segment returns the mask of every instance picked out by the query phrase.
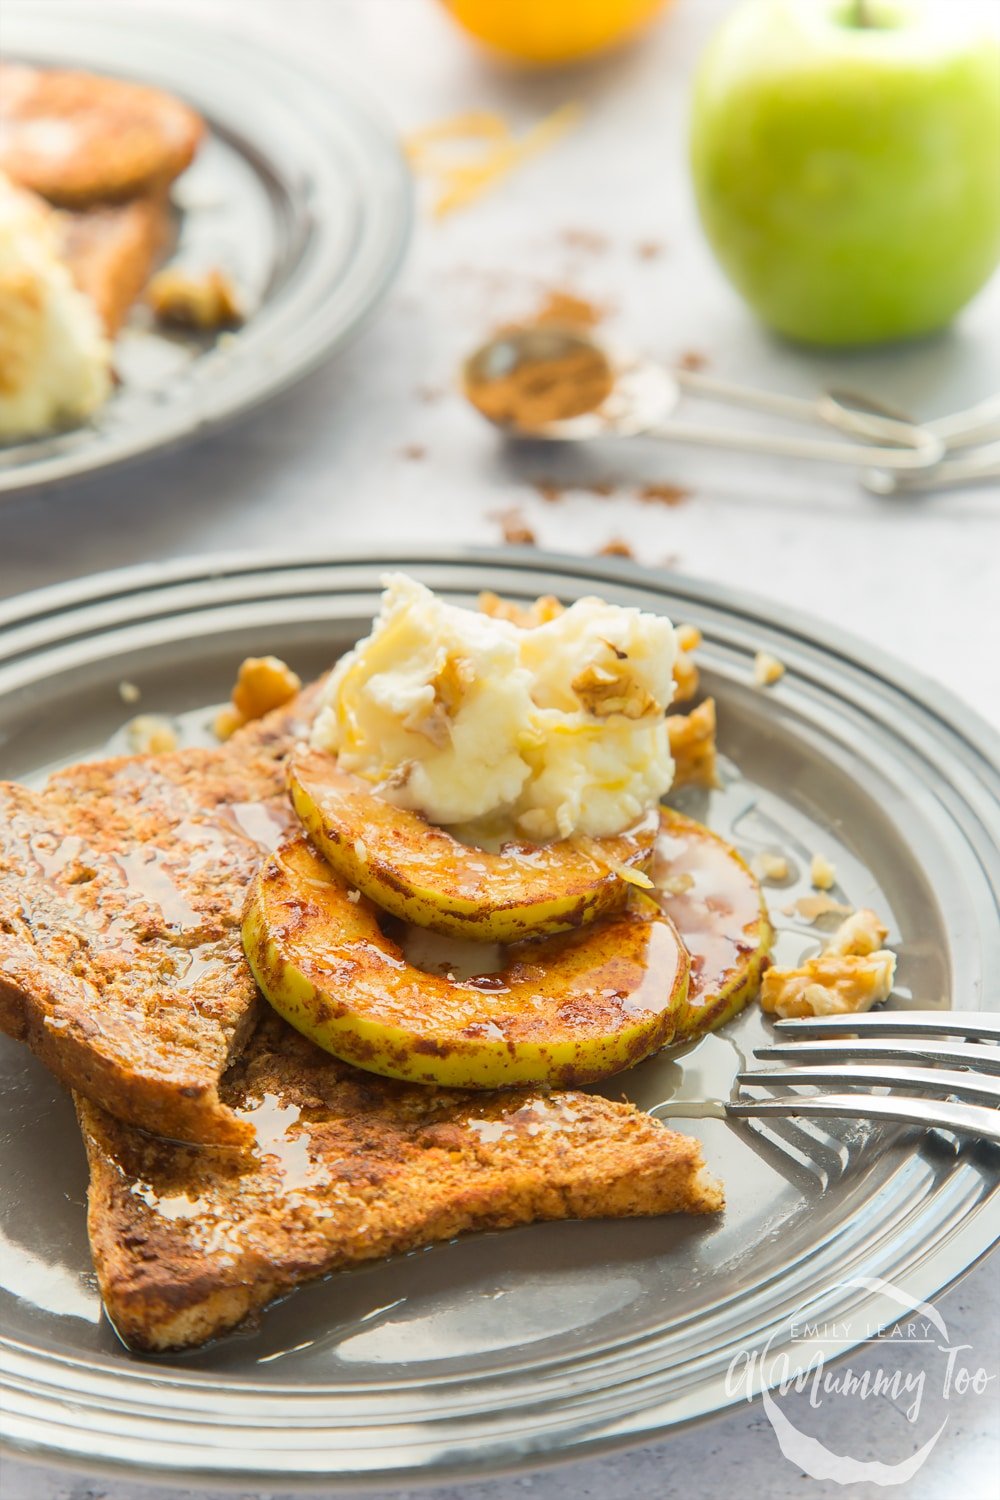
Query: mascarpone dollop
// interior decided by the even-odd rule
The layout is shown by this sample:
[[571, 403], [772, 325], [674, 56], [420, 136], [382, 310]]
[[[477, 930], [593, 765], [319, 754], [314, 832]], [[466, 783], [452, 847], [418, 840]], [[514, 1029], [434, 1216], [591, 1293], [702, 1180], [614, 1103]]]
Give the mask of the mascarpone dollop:
[[535, 842], [580, 835], [611, 836], [629, 827], [662, 797], [674, 776], [666, 725], [677, 648], [673, 627], [666, 618], [584, 597], [544, 624], [529, 628], [446, 603], [406, 574], [390, 575], [372, 632], [339, 662], [327, 682], [312, 732], [312, 745], [337, 755], [342, 768], [370, 780], [384, 798], [442, 825], [506, 825]]
[[24, 439], [85, 420], [105, 401], [111, 390], [111, 350], [93, 303], [73, 284], [69, 269], [60, 258], [60, 236], [57, 216], [41, 199], [18, 188], [0, 174], [0, 440]]

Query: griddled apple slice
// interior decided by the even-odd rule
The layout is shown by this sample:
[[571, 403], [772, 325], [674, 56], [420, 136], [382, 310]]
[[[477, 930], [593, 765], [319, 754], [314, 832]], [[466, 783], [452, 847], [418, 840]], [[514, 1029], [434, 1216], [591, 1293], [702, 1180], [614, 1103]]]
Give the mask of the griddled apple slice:
[[484, 1089], [519, 1084], [574, 1086], [599, 1080], [626, 1068], [671, 1041], [686, 997], [688, 958], [672, 923], [647, 896], [639, 899], [640, 910], [627, 909], [577, 933], [518, 945], [508, 951], [503, 970], [463, 980], [424, 971], [408, 962], [399, 946], [383, 933], [376, 907], [335, 872], [303, 836], [283, 845], [263, 866], [249, 892], [243, 920], [244, 949], [257, 983], [274, 1008], [291, 1024], [334, 1055], [374, 1073], [430, 1084]]
[[664, 913], [671, 918], [691, 958], [688, 991], [679, 1013], [674, 1043], [685, 1042], [718, 1027], [736, 1015], [757, 993], [774, 937], [760, 885], [735, 848], [697, 821], [664, 807], [653, 868], [654, 895]]
[[541, 845], [509, 840], [496, 854], [466, 844], [413, 812], [398, 808], [374, 792], [367, 782], [338, 770], [335, 758], [316, 750], [299, 750], [289, 762], [289, 785], [294, 808], [313, 842], [337, 873], [386, 911], [402, 919], [442, 933], [488, 942], [510, 943], [530, 937], [572, 930], [625, 906], [630, 885], [647, 886], [658, 820], [655, 810], [625, 834], [606, 839], [570, 839]]

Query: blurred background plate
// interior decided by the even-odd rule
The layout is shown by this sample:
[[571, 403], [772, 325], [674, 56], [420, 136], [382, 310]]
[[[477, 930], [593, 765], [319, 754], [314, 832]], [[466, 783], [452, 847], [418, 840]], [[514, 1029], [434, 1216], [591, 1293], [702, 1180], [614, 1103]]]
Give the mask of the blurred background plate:
[[188, 101], [205, 119], [210, 132], [194, 164], [175, 184], [173, 198], [181, 212], [178, 253], [194, 265], [221, 265], [245, 293], [251, 315], [239, 332], [213, 340], [163, 335], [134, 321], [116, 341], [115, 362], [122, 385], [90, 426], [0, 449], [0, 494], [52, 484], [198, 436], [278, 393], [333, 353], [360, 325], [391, 285], [409, 240], [411, 216], [411, 179], [391, 125], [346, 83], [321, 80], [282, 52], [183, 18], [63, 3], [25, 4], [7, 0], [3, 8], [3, 55], [9, 60], [93, 70], [160, 86]]
[[[728, 1195], [724, 1216], [555, 1224], [471, 1237], [338, 1274], [304, 1288], [266, 1312], [257, 1326], [185, 1356], [138, 1358], [124, 1349], [101, 1311], [85, 1231], [86, 1168], [69, 1098], [16, 1042], [0, 1038], [0, 1391], [6, 1440], [18, 1453], [139, 1479], [285, 1489], [455, 1479], [634, 1443], [742, 1400], [726, 1379], [731, 1360], [766, 1343], [800, 1369], [829, 1347], [792, 1329], [801, 1309], [827, 1327], [851, 1314], [857, 1335], [899, 1318], [899, 1305], [856, 1281], [885, 1277], [913, 1304], [932, 1297], [987, 1251], [996, 1233], [996, 1154], [943, 1136], [858, 1122], [735, 1123], [717, 1116], [739, 1066], [769, 1031], [755, 1004], [720, 1034], [650, 1059], [604, 1086], [698, 1136]], [[184, 743], [211, 743], [210, 723], [244, 654], [277, 651], [305, 677], [321, 670], [368, 628], [386, 568], [405, 567], [454, 602], [469, 603], [486, 587], [524, 602], [549, 591], [567, 599], [592, 593], [692, 622], [704, 632], [703, 685], [718, 701], [724, 784], [715, 792], [684, 791], [679, 803], [735, 842], [744, 854], [779, 848], [791, 859], [790, 880], [768, 890], [781, 962], [817, 950], [820, 934], [786, 909], [809, 890], [809, 856], [819, 851], [836, 864], [839, 898], [883, 913], [899, 956], [896, 1004], [1000, 1008], [1000, 756], [993, 732], [948, 694], [846, 635], [719, 586], [611, 562], [433, 549], [327, 560], [228, 558], [125, 570], [27, 595], [0, 606], [0, 740], [3, 774], [37, 783], [59, 763], [126, 747], [122, 680], [141, 687], [141, 711], [171, 714]], [[768, 692], [753, 686], [753, 654], [762, 648], [784, 660], [787, 676]]]

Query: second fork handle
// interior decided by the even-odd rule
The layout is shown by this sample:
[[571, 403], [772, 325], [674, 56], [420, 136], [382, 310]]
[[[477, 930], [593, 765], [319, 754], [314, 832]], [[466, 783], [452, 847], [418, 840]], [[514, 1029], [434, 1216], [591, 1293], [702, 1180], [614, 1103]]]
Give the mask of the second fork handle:
[[928, 432], [925, 442], [915, 448], [896, 448], [709, 427], [666, 419], [642, 435], [670, 441], [728, 450], [845, 464], [855, 467], [876, 467], [895, 470], [920, 470], [930, 467], [940, 459], [944, 450], [942, 442]]
[[890, 413], [855, 409], [833, 393], [825, 393], [818, 398], [806, 398], [733, 383], [714, 376], [678, 368], [671, 372], [681, 388], [711, 400], [765, 412], [789, 419], [832, 428], [850, 437], [866, 439], [874, 443], [920, 450], [927, 440], [927, 430], [908, 420]]

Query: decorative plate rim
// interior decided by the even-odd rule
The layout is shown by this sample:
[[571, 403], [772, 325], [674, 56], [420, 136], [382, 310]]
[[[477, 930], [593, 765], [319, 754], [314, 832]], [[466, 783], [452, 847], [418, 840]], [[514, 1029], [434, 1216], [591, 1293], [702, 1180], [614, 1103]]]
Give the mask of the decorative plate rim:
[[[672, 1427], [707, 1418], [740, 1398], [725, 1394], [719, 1372], [706, 1369], [700, 1383], [673, 1389], [656, 1351], [663, 1332], [648, 1329], [593, 1352], [523, 1363], [510, 1372], [485, 1371], [470, 1377], [460, 1403], [466, 1420], [495, 1410], [496, 1391], [520, 1375], [535, 1382], [530, 1395], [510, 1390], [512, 1416], [527, 1428], [507, 1435], [494, 1424], [474, 1448], [456, 1434], [462, 1418], [421, 1407], [405, 1380], [384, 1382], [407, 1409], [380, 1421], [373, 1409], [379, 1388], [367, 1383], [349, 1394], [330, 1381], [278, 1386], [239, 1377], [129, 1365], [117, 1372], [69, 1354], [37, 1353], [9, 1340], [5, 1348], [8, 1446], [10, 1453], [98, 1473], [230, 1487], [254, 1480], [291, 1490], [373, 1487], [516, 1471], [650, 1440]], [[896, 659], [840, 629], [739, 590], [618, 560], [594, 560], [535, 551], [429, 546], [385, 550], [355, 549], [324, 557], [239, 551], [121, 569], [44, 588], [0, 603], [0, 683], [7, 663], [47, 652], [61, 621], [77, 636], [98, 641], [127, 601], [149, 606], [148, 617], [169, 616], [171, 593], [229, 582], [245, 584], [241, 597], [286, 597], [274, 584], [310, 573], [314, 595], [327, 574], [331, 593], [370, 594], [387, 568], [445, 571], [450, 591], [461, 594], [489, 585], [529, 595], [564, 582], [568, 593], [623, 586], [654, 605], [658, 599], [716, 610], [743, 632], [751, 621], [756, 638], [784, 640], [788, 653], [816, 657], [843, 686], [858, 672], [907, 699], [920, 728], [940, 739], [942, 752], [959, 739], [968, 752], [966, 770], [983, 794], [984, 822], [965, 798], [962, 803], [993, 846], [1000, 843], [1000, 737], [972, 708]], [[914, 1299], [932, 1297], [965, 1273], [992, 1245], [985, 1192], [959, 1219], [933, 1225], [936, 1236], [924, 1244], [918, 1215], [909, 1233], [918, 1237], [905, 1263], [907, 1291]], [[102, 1412], [107, 1398], [133, 1430], [112, 1458], [84, 1440], [87, 1409]], [[744, 1343], [766, 1327], [782, 1325], [781, 1305], [761, 1289], [742, 1326], [723, 1329], [713, 1359], [736, 1333]], [[296, 1468], [290, 1471], [277, 1461], [291, 1455], [280, 1443], [262, 1444], [268, 1418], [274, 1435], [295, 1401]], [[255, 1454], [234, 1468], [224, 1440], [256, 1419], [259, 1435]], [[572, 1400], [544, 1387], [561, 1365], [580, 1369]], [[899, 1315], [898, 1304], [876, 1296], [864, 1304], [868, 1321], [883, 1322]], [[809, 1287], [795, 1263], [771, 1280], [789, 1294]], [[197, 1393], [209, 1384], [218, 1391], [217, 1412], [193, 1410]], [[877, 1259], [884, 1243], [866, 1231], [852, 1253]], [[421, 1423], [422, 1442], [393, 1439], [406, 1424]], [[965, 1161], [950, 1179], [955, 1194], [972, 1169]], [[420, 1381], [419, 1385], [459, 1388], [458, 1376]], [[586, 1384], [586, 1369], [602, 1360], [605, 1378]], [[1000, 1006], [1000, 985], [992, 974], [989, 1006]], [[200, 604], [204, 611], [233, 601], [226, 595]], [[175, 602], [186, 614], [199, 608], [187, 597]], [[801, 1345], [803, 1363], [823, 1345]], [[178, 1434], [172, 1445], [164, 1437], [171, 1426]], [[146, 1443], [156, 1455], [137, 1456]], [[330, 1472], [339, 1457], [350, 1465]], [[83, 1415], [69, 1415], [78, 1400]], [[100, 622], [89, 616], [102, 605]]]
[[[360, 278], [346, 305], [326, 310], [315, 267], [309, 273], [307, 324], [301, 306], [287, 308], [297, 345], [285, 349], [288, 327], [282, 327], [278, 350], [266, 339], [241, 358], [234, 356], [219, 366], [217, 349], [196, 366], [197, 384], [127, 435], [113, 434], [102, 443], [99, 426], [92, 443], [46, 454], [44, 444], [87, 435], [87, 426], [41, 437], [26, 445], [25, 462], [0, 465], [0, 498], [20, 496], [176, 449], [247, 415], [312, 373], [360, 332], [392, 287], [410, 245], [414, 220], [414, 182], [391, 122], [363, 88], [341, 74], [325, 76], [287, 42], [266, 47], [261, 37], [230, 30], [218, 17], [202, 21], [156, 8], [139, 13], [106, 0], [85, 12], [89, 47], [108, 35], [107, 68], [114, 72], [114, 39], [126, 22], [130, 46], [137, 35], [152, 49], [159, 38], [189, 50], [213, 40], [212, 66], [225, 57], [224, 70], [263, 69], [278, 90], [297, 84], [323, 127], [364, 159], [358, 241], [339, 273], [338, 288], [347, 277]], [[7, 0], [4, 25], [4, 55], [31, 57], [74, 47], [71, 39], [62, 42], [63, 29], [83, 29], [81, 10], [65, 0], [53, 0], [42, 10], [21, 0]], [[307, 191], [308, 246], [339, 207], [311, 185]], [[213, 101], [178, 79], [168, 82], [210, 117]], [[256, 316], [282, 310], [281, 293], [274, 303], [267, 302]], [[256, 333], [253, 315], [243, 330], [253, 340]], [[82, 64], [94, 66], [93, 59], [84, 55]]]

